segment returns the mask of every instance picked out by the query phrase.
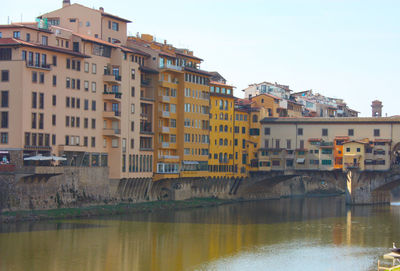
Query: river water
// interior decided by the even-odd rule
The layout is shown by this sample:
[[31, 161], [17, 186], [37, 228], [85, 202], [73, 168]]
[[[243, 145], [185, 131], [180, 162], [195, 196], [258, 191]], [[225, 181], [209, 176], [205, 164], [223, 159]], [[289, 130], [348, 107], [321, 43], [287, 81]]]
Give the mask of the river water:
[[0, 270], [138, 270], [315, 270], [377, 270], [377, 260], [388, 251], [393, 241], [398, 241], [400, 247], [400, 206], [360, 206], [349, 208], [345, 206], [343, 197], [332, 197], [328, 198], [299, 198], [238, 203], [216, 207], [194, 209], [179, 211], [168, 211], [103, 218], [9, 224], [0, 225]]

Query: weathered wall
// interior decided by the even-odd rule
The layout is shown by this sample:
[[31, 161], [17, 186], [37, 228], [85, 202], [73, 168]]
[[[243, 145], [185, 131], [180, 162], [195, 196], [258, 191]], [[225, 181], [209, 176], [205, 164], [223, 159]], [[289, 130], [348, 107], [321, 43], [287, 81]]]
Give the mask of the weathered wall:
[[11, 210], [48, 209], [63, 207], [75, 207], [90, 204], [104, 204], [113, 200], [109, 185], [108, 172], [108, 168], [93, 168], [64, 167], [56, 168], [58, 172], [62, 172], [62, 174], [54, 176], [47, 174], [33, 174], [24, 172], [25, 174], [20, 173], [16, 174], [4, 174], [0, 175], [0, 210], [4, 211]]

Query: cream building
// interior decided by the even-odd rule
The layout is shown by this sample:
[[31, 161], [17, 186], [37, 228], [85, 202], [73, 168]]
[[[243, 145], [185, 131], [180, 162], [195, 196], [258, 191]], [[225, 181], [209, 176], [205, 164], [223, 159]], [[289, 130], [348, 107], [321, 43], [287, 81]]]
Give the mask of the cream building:
[[400, 163], [399, 153], [400, 145], [400, 118], [335, 118], [331, 119], [323, 118], [266, 118], [261, 121], [262, 127], [259, 154], [259, 167], [260, 171], [281, 170], [329, 170], [355, 168], [362, 170], [388, 170], [393, 166]]
[[42, 15], [37, 23], [25, 23], [0, 26], [0, 65], [1, 77], [0, 84], [2, 113], [0, 133], [1, 139], [0, 150], [10, 163], [15, 163], [23, 158], [37, 154], [63, 156], [67, 158], [66, 164], [80, 166], [109, 166], [111, 179], [147, 177], [152, 177], [153, 167], [153, 102], [148, 100], [144, 106], [139, 93], [148, 91], [142, 85], [142, 78], [152, 75], [142, 71], [150, 55], [136, 49], [126, 47], [126, 25], [129, 21], [107, 13], [64, 1], [61, 9]]

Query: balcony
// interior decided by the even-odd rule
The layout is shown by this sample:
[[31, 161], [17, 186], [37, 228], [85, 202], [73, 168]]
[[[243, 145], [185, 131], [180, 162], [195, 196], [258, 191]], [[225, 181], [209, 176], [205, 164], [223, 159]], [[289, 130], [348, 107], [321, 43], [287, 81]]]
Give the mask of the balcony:
[[162, 102], [170, 102], [170, 97], [168, 96], [162, 96], [161, 99]]
[[168, 69], [176, 71], [180, 71], [178, 72], [182, 71], [182, 67], [176, 65], [168, 64], [167, 64], [160, 65], [160, 68], [163, 69]]
[[163, 147], [161, 148], [169, 148], [170, 147], [170, 143], [168, 142], [162, 142], [161, 146]]
[[103, 118], [111, 119], [115, 119], [120, 120], [121, 114], [121, 112], [119, 111], [103, 111]]
[[141, 86], [147, 87], [151, 86], [152, 81], [150, 80], [152, 79], [141, 79]]
[[333, 146], [333, 142], [321, 142], [320, 145], [322, 147], [329, 147]]
[[221, 158], [223, 159], [219, 159], [219, 163], [225, 164], [229, 162], [229, 159], [227, 158]]
[[169, 133], [170, 132], [170, 128], [168, 127], [163, 126], [162, 128], [162, 132], [165, 133]]
[[103, 81], [116, 84], [120, 84], [122, 79], [123, 78], [119, 75], [115, 75], [111, 73], [105, 72], [103, 76]]
[[51, 66], [50, 64], [46, 64], [42, 63], [43, 64], [38, 63], [38, 64], [32, 62], [26, 61], [26, 67], [31, 68], [39, 69], [43, 70], [47, 70], [47, 71], [51, 70]]
[[118, 92], [103, 92], [103, 99], [106, 100], [118, 102], [121, 102], [122, 93]]
[[159, 155], [158, 157], [159, 159], [168, 160], [179, 160], [179, 156], [175, 155]]
[[162, 111], [162, 117], [167, 118], [171, 117], [170, 116], [170, 112], [168, 111]]
[[103, 130], [103, 134], [104, 136], [115, 137], [120, 137], [121, 132], [120, 129], [104, 128]]
[[146, 101], [150, 102], [154, 102], [155, 101], [154, 97], [152, 97], [141, 95], [140, 98], [141, 101], [145, 101], [146, 103]]

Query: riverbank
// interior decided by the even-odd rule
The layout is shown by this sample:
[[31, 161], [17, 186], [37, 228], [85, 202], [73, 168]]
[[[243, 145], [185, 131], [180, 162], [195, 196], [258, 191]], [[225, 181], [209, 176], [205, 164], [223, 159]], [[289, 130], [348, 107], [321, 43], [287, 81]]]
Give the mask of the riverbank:
[[0, 223], [11, 223], [25, 221], [35, 221], [57, 219], [82, 218], [101, 216], [108, 216], [137, 213], [152, 212], [162, 210], [178, 210], [195, 208], [211, 207], [243, 201], [241, 200], [225, 200], [214, 198], [196, 198], [194, 199], [179, 201], [160, 201], [137, 203], [123, 203], [115, 205], [108, 205], [84, 207], [72, 208], [64, 208], [44, 210], [17, 211], [0, 213]]

